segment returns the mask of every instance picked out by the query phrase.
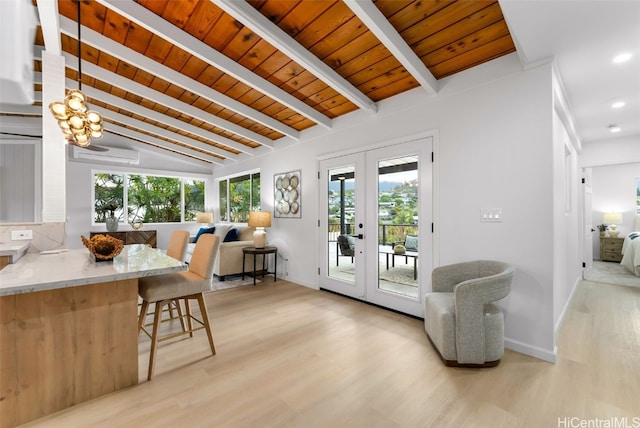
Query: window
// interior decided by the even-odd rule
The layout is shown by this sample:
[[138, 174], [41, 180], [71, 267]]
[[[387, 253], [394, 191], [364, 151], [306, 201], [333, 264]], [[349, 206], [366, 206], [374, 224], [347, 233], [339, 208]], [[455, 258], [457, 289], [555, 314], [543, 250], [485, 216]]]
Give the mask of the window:
[[638, 180], [637, 178], [636, 189], [636, 214], [640, 215], [640, 177]]
[[142, 221], [146, 223], [165, 223], [189, 221], [194, 221], [197, 213], [204, 210], [205, 181], [196, 179], [122, 173], [112, 173], [96, 172], [94, 176], [94, 210], [93, 217], [95, 223], [103, 223], [108, 213], [112, 210], [120, 222]]
[[241, 222], [247, 222], [250, 211], [260, 210], [260, 172], [254, 172], [224, 179], [219, 181], [219, 196], [220, 220], [224, 221]]

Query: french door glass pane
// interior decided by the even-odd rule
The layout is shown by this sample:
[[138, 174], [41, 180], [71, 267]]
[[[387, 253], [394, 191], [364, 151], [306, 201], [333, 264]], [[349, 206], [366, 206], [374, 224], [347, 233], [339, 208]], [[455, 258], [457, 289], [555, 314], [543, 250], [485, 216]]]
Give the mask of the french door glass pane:
[[383, 160], [378, 162], [378, 245], [379, 249], [378, 260], [378, 289], [414, 298], [418, 297], [417, 271], [419, 258], [418, 247], [418, 156], [407, 156], [398, 158]]
[[354, 232], [355, 198], [355, 169], [353, 165], [329, 170], [327, 187], [328, 195], [328, 214], [327, 229], [328, 244], [327, 271], [330, 277], [350, 283], [355, 283], [355, 239], [351, 236]]

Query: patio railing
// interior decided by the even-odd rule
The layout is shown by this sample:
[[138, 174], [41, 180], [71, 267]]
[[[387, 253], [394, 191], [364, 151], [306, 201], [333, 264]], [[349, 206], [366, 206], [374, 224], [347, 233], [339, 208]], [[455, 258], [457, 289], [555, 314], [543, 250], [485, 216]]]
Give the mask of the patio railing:
[[[379, 224], [378, 227], [379, 245], [390, 245], [396, 242], [403, 242], [406, 235], [418, 235], [418, 225], [414, 224]], [[337, 238], [340, 233], [340, 224], [329, 224], [329, 241], [337, 241]], [[355, 224], [349, 223], [345, 223], [345, 234], [355, 234]]]

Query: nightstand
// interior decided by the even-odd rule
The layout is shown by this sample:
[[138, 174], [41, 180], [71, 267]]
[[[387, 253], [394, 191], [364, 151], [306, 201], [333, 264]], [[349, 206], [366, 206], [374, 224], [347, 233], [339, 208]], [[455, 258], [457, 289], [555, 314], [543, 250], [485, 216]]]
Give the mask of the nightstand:
[[600, 237], [600, 260], [605, 261], [620, 262], [622, 259], [622, 254], [621, 254], [624, 238], [616, 237]]

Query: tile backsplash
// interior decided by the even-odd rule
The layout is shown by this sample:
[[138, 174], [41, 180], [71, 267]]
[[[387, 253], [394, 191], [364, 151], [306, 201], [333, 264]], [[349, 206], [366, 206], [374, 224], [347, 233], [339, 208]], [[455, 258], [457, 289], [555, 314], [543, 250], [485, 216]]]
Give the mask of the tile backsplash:
[[0, 242], [11, 242], [11, 232], [19, 230], [31, 230], [33, 234], [33, 239], [29, 240], [31, 242], [27, 253], [37, 253], [48, 250], [64, 249], [67, 247], [66, 236], [66, 222], [48, 222], [46, 223], [28, 223], [20, 224], [16, 223], [8, 224], [0, 224]]

